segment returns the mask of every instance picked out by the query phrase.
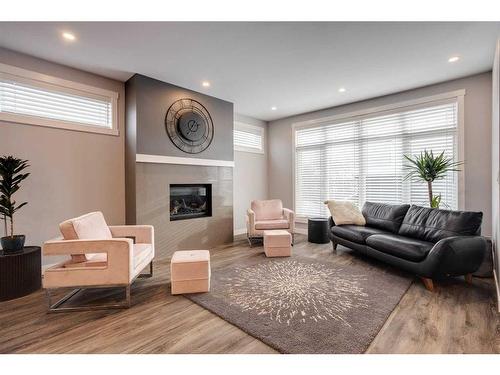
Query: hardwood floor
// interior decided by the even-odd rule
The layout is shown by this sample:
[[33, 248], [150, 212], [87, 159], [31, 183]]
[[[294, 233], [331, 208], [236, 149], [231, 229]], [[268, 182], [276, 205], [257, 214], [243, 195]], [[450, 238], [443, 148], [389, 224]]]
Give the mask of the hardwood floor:
[[[135, 282], [132, 288], [132, 308], [125, 310], [46, 314], [46, 302], [44, 293], [40, 291], [26, 297], [0, 304], [0, 353], [276, 353], [273, 349], [218, 317], [181, 296], [171, 296], [169, 292], [169, 258], [155, 261], [155, 276], [151, 279], [141, 279]], [[500, 353], [500, 325], [499, 316], [496, 312], [494, 284], [492, 280], [474, 278], [471, 285], [459, 278], [435, 283], [435, 293], [428, 292], [419, 280], [415, 280], [368, 349], [367, 353]], [[333, 253], [331, 244], [319, 245], [308, 243], [303, 236], [297, 235], [294, 254], [330, 261], [340, 264], [363, 262], [371, 267], [386, 268], [383, 264], [355, 254], [341, 247]], [[240, 259], [262, 251], [262, 246], [250, 248], [243, 239], [229, 246], [224, 246], [211, 250], [212, 271], [235, 263]], [[92, 291], [81, 294], [80, 300], [97, 301], [104, 298], [119, 298], [120, 291]]]

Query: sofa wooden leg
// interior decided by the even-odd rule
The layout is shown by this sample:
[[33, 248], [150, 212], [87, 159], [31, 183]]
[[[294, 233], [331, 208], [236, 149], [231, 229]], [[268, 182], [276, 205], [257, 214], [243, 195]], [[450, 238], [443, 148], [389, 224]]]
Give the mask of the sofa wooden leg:
[[337, 245], [339, 244], [332, 242], [333, 251], [336, 251], [337, 249]]
[[429, 278], [420, 277], [423, 282], [427, 290], [434, 292], [434, 287], [433, 280]]
[[472, 274], [468, 274], [464, 275], [465, 280], [468, 284], [472, 284]]

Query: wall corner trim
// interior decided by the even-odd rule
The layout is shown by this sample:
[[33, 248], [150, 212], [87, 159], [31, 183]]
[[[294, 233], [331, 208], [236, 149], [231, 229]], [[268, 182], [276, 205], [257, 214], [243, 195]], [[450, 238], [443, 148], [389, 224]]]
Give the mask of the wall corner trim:
[[189, 165], [206, 166], [229, 167], [234, 167], [235, 164], [234, 161], [223, 160], [195, 158], [183, 157], [165, 156], [161, 155], [141, 154], [136, 154], [136, 162], [141, 163], [149, 163], [172, 164]]

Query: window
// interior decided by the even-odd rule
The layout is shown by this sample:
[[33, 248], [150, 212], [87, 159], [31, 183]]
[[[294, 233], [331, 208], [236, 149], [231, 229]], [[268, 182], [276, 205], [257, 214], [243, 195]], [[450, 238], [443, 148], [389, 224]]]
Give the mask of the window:
[[118, 134], [116, 116], [118, 94], [110, 91], [60, 79], [21, 69], [0, 64], [0, 120], [37, 125], [110, 134]]
[[240, 123], [235, 123], [234, 130], [234, 149], [238, 151], [250, 152], [259, 153], [264, 153], [264, 128], [256, 126]]
[[[349, 200], [361, 207], [365, 201], [393, 203], [409, 203], [428, 205], [427, 184], [414, 180], [405, 180], [407, 162], [403, 155], [415, 155], [427, 149], [437, 153], [445, 152], [448, 157], [458, 160], [458, 110], [459, 100], [456, 96], [452, 98], [377, 112], [367, 113], [353, 117], [345, 117], [336, 121], [329, 121], [295, 127], [295, 209], [298, 217], [327, 216], [328, 212], [323, 202], [328, 199]], [[434, 194], [441, 194], [443, 206], [453, 209], [458, 208], [458, 173], [450, 173], [442, 180], [436, 180], [433, 184]]]

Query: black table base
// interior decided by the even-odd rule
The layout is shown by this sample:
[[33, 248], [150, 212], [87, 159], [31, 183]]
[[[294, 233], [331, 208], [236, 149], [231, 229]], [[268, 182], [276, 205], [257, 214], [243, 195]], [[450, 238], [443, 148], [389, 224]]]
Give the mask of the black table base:
[[11, 253], [0, 251], [0, 301], [5, 301], [21, 297], [29, 294], [41, 288], [41, 248], [36, 246], [26, 247], [20, 252]]

